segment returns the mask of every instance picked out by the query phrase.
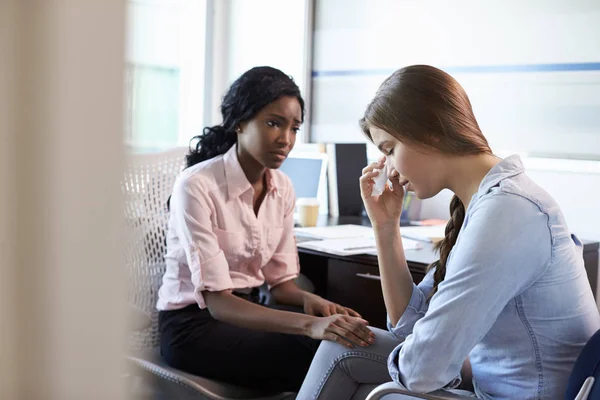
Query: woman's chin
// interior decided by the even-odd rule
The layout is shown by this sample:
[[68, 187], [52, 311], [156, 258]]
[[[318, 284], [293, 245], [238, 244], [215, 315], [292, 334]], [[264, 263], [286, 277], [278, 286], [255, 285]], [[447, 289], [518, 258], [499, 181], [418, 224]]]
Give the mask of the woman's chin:
[[283, 163], [284, 160], [269, 160], [269, 161], [264, 163], [263, 165], [267, 168], [272, 169], [279, 169]]
[[432, 191], [427, 189], [423, 191], [423, 188], [415, 187], [414, 185], [410, 185], [407, 189], [409, 191], [413, 192], [416, 197], [421, 200], [423, 200], [431, 198], [439, 194], [440, 190], [436, 191]]
[[407, 192], [411, 192], [419, 199], [423, 199], [422, 195], [423, 196], [424, 194], [416, 187], [410, 182], [407, 185], [406, 183], [405, 189]]

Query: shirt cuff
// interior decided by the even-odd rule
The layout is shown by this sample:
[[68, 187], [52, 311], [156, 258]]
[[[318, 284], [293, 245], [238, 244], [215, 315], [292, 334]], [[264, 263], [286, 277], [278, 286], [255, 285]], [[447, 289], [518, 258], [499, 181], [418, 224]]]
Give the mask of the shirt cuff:
[[278, 254], [274, 254], [269, 262], [263, 268], [263, 273], [268, 286], [269, 290], [278, 285], [287, 281], [297, 278], [299, 274], [299, 262], [297, 253], [280, 253]]
[[229, 266], [222, 250], [213, 258], [200, 262], [198, 255], [198, 251], [191, 249], [190, 254], [190, 260], [191, 280], [194, 287], [194, 297], [201, 309], [207, 308], [204, 298], [201, 293], [203, 291], [221, 291], [234, 288], [229, 271]]
[[388, 358], [387, 365], [388, 363], [388, 369], [390, 376], [395, 383], [403, 386], [400, 380], [399, 362], [398, 364], [399, 354], [403, 344], [399, 344], [390, 354]]
[[[399, 368], [399, 359], [401, 350], [404, 343], [401, 343], [391, 352], [388, 358], [387, 365], [388, 363], [388, 371], [390, 376], [394, 382], [404, 388], [404, 383], [402, 378], [402, 374]], [[460, 375], [453, 379], [450, 383], [443, 387], [443, 389], [454, 389], [460, 386], [462, 382], [462, 376]]]
[[402, 340], [412, 333], [415, 323], [424, 316], [428, 308], [427, 298], [425, 294], [420, 290], [418, 286], [413, 283], [413, 289], [412, 294], [406, 309], [395, 326], [392, 325], [392, 324], [388, 314], [386, 319], [387, 329], [397, 338]]

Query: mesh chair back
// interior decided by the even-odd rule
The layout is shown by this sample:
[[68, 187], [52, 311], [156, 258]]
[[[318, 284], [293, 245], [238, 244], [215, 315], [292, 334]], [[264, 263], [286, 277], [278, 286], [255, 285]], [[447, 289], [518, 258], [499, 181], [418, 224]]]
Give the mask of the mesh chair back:
[[165, 269], [164, 255], [166, 254], [166, 232], [168, 220], [167, 200], [171, 194], [175, 180], [184, 166], [184, 158], [187, 148], [178, 148], [164, 152], [149, 154], [135, 154], [131, 157], [122, 182], [122, 188], [125, 199], [125, 217], [127, 225], [126, 256], [126, 263], [129, 280], [128, 301], [151, 316], [152, 325], [145, 330], [131, 333], [128, 347], [133, 351], [154, 347], [159, 344], [158, 325], [158, 314], [156, 307], [158, 292]]

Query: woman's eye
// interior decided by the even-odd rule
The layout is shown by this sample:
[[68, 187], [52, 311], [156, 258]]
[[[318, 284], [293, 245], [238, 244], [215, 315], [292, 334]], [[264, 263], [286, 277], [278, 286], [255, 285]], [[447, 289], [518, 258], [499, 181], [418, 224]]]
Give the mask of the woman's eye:
[[394, 151], [393, 147], [392, 149], [387, 152], [386, 155], [389, 156], [393, 155]]
[[298, 133], [300, 129], [299, 127], [295, 127], [293, 129], [292, 127], [292, 131], [295, 133]]
[[276, 121], [267, 121], [267, 125], [269, 125], [271, 127], [278, 127], [279, 125], [280, 124]]

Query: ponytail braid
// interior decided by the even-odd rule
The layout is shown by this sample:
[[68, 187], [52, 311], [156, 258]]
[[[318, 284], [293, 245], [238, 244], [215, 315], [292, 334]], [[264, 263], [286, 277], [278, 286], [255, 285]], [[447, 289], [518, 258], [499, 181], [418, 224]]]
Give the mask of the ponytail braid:
[[439, 284], [444, 280], [446, 272], [446, 268], [449, 255], [456, 242], [465, 217], [465, 208], [458, 196], [454, 195], [450, 203], [450, 211], [451, 217], [445, 228], [445, 238], [434, 247], [438, 250], [440, 255], [439, 259], [431, 264], [427, 269], [428, 273], [431, 269], [435, 268], [434, 277], [434, 283], [433, 288], [429, 296], [429, 300], [437, 292]]

